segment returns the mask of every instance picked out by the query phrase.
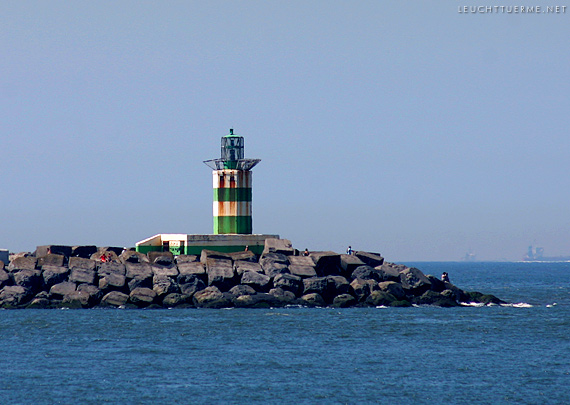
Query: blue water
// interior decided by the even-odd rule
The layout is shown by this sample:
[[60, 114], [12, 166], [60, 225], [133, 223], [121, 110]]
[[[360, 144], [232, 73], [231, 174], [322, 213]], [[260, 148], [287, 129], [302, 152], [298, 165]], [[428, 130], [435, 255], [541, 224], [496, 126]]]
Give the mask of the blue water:
[[307, 309], [303, 308], [206, 310], [202, 309], [155, 310], [0, 310], [0, 402], [5, 403], [41, 404], [158, 403], [374, 403], [397, 404], [419, 403], [488, 404], [570, 404], [570, 263], [412, 263], [427, 273], [438, 275], [447, 270], [453, 283], [465, 289], [490, 293], [518, 305], [505, 307]]

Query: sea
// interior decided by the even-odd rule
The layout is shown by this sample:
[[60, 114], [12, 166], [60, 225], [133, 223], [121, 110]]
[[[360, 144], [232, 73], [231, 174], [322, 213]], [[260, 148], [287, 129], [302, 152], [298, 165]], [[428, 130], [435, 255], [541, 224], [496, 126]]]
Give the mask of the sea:
[[197, 309], [143, 310], [121, 309], [63, 310], [0, 310], [0, 403], [5, 404], [142, 404], [159, 403], [182, 404], [377, 404], [570, 404], [570, 263], [442, 262], [407, 263], [427, 273], [439, 276], [447, 271], [452, 283], [465, 290], [494, 294], [510, 304], [502, 306], [465, 306], [454, 308], [419, 307], [403, 308], [353, 308]]

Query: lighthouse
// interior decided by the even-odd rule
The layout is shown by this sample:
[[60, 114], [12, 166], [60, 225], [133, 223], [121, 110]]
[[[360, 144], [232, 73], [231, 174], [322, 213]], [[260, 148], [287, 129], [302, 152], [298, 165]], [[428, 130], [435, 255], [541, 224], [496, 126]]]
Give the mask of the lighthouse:
[[213, 234], [252, 234], [252, 174], [251, 169], [259, 163], [261, 159], [244, 159], [244, 138], [235, 134], [231, 128], [229, 134], [221, 138], [221, 158], [204, 161], [206, 165], [213, 169], [213, 217], [214, 223]]

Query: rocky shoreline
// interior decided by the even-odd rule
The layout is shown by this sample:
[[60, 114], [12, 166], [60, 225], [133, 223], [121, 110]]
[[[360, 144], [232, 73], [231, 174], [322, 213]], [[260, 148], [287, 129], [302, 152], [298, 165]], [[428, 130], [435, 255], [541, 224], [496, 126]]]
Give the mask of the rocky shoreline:
[[[14, 255], [7, 264], [0, 261], [0, 308], [8, 309], [25, 308], [89, 308], [100, 307], [123, 308], [224, 308], [232, 307], [259, 308], [293, 306], [320, 307], [350, 307], [373, 306], [408, 307], [414, 305], [430, 305], [442, 307], [453, 307], [469, 303], [492, 305], [505, 303], [495, 296], [465, 291], [432, 275], [424, 275], [419, 269], [386, 262], [380, 254], [368, 252], [355, 252], [351, 255], [328, 252], [311, 252], [308, 256], [300, 255], [287, 239], [267, 239], [263, 255], [257, 256], [249, 251], [226, 253], [203, 250], [200, 256], [190, 255], [173, 256], [170, 252], [150, 252], [146, 255], [135, 251], [121, 248], [86, 246], [40, 246], [34, 253]], [[101, 261], [102, 254], [107, 257], [106, 261]]]

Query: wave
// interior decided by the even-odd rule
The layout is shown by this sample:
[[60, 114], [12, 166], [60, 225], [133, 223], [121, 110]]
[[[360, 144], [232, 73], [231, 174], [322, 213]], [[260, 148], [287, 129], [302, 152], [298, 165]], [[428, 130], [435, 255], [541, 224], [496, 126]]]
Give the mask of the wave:
[[523, 302], [519, 303], [515, 303], [501, 304], [501, 306], [505, 307], [524, 308], [532, 308], [533, 306], [533, 305], [526, 303]]

